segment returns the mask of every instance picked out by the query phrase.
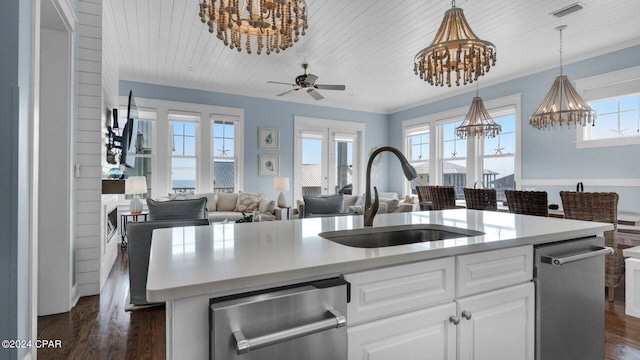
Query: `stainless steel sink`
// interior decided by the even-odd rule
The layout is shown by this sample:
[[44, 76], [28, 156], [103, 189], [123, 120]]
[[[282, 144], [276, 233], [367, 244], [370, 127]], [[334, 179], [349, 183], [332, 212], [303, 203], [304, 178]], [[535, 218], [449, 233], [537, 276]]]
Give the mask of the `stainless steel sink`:
[[375, 227], [359, 229], [324, 232], [317, 235], [327, 239], [347, 246], [363, 248], [375, 248], [402, 245], [415, 243], [484, 235], [485, 233], [478, 231], [459, 228], [441, 225], [435, 225], [426, 224], [422, 225], [405, 225], [382, 227]]

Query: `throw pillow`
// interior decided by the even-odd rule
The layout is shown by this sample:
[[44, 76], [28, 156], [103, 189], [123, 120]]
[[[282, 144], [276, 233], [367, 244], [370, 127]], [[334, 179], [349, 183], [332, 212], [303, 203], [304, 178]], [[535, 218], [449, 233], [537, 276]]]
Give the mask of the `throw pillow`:
[[275, 214], [276, 202], [275, 200], [270, 200], [266, 198], [262, 197], [259, 203], [258, 210], [260, 213]]
[[235, 211], [238, 195], [237, 193], [218, 193], [217, 196], [216, 207], [217, 211]]
[[303, 196], [304, 204], [304, 217], [307, 217], [312, 214], [314, 215], [325, 214], [338, 214], [342, 213], [343, 203], [343, 195], [339, 195], [323, 196]]
[[147, 199], [147, 204], [149, 211], [148, 220], [155, 220], [194, 219], [207, 219], [206, 208], [207, 198], [198, 198], [200, 199], [182, 200], [173, 200], [161, 202], [155, 201], [151, 199]]
[[359, 197], [358, 195], [344, 195], [343, 202], [343, 210], [346, 211], [348, 210], [350, 206], [355, 206], [357, 201]]
[[364, 211], [364, 206], [362, 205], [354, 205], [348, 207], [348, 211], [353, 213], [357, 213], [359, 215], [363, 215]]
[[380, 205], [385, 204], [387, 207], [387, 211], [388, 213], [392, 213], [398, 208], [399, 204], [399, 200], [397, 199], [384, 199], [380, 198], [379, 201], [380, 201]]
[[261, 194], [248, 193], [239, 193], [234, 211], [249, 213], [257, 210], [261, 198]]
[[168, 194], [169, 200], [186, 200], [193, 199], [195, 198], [193, 190], [189, 192], [174, 193], [170, 193]]
[[380, 202], [377, 214], [383, 214], [390, 213], [390, 211], [388, 211], [388, 208], [387, 203]]

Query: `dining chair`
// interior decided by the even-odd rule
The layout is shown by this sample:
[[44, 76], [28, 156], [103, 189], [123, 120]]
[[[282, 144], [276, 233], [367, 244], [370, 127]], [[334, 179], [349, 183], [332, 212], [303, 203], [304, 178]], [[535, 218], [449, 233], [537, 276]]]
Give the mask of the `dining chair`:
[[617, 209], [619, 198], [618, 194], [613, 192], [583, 192], [561, 191], [560, 194], [565, 219], [571, 219], [612, 223], [615, 229], [604, 233], [605, 239], [605, 245], [614, 248], [615, 254], [606, 255], [605, 260], [605, 285], [608, 290], [608, 301], [614, 301], [614, 294], [615, 288], [621, 284], [625, 269], [622, 249], [617, 242]]
[[418, 196], [420, 210], [423, 211], [432, 209], [431, 201], [429, 196], [427, 186], [416, 186], [416, 192]]
[[548, 196], [546, 191], [531, 191], [509, 190], [505, 190], [506, 199], [508, 204], [509, 212], [519, 214], [541, 216], [548, 216]]
[[452, 209], [456, 208], [455, 199], [455, 190], [453, 186], [427, 186], [428, 194], [432, 204], [432, 210], [439, 210]]
[[497, 193], [495, 189], [481, 189], [463, 188], [466, 204], [467, 209], [488, 210], [497, 211]]

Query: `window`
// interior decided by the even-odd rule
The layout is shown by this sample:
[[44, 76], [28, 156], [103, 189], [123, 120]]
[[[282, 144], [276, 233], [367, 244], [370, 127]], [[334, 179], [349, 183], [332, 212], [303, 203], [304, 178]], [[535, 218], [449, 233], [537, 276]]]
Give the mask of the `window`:
[[408, 154], [408, 158], [410, 163], [416, 170], [418, 176], [410, 182], [410, 190], [412, 194], [416, 195], [416, 186], [424, 186], [429, 185], [429, 166], [430, 144], [430, 134], [428, 125], [422, 125], [410, 128], [405, 131], [407, 139], [408, 146], [405, 153]]
[[584, 148], [640, 144], [640, 66], [626, 69], [576, 81], [576, 88], [596, 113], [595, 124], [577, 128], [577, 148]]
[[494, 116], [493, 120], [502, 126], [502, 131], [495, 138], [483, 138], [482, 169], [483, 172], [482, 181], [484, 188], [496, 188], [498, 201], [506, 201], [505, 190], [515, 190], [515, 166], [516, 144], [516, 118], [515, 114], [501, 116]]
[[440, 184], [446, 186], [454, 186], [457, 199], [464, 199], [464, 189], [467, 183], [467, 140], [461, 139], [455, 135], [455, 128], [464, 120], [462, 119], [439, 126], [438, 127], [441, 132], [441, 152], [440, 165], [442, 178]]
[[[153, 191], [146, 195], [150, 198], [159, 198], [175, 192], [193, 191], [197, 193], [208, 193], [214, 190], [218, 191], [214, 171], [215, 162], [226, 162], [233, 167], [231, 190], [236, 191], [243, 189], [244, 181], [244, 126], [244, 109], [200, 104], [157, 100], [138, 97], [136, 101], [140, 115], [139, 133], [143, 136], [136, 157], [139, 161], [133, 169], [126, 169], [129, 174], [146, 176], [149, 187], [153, 186]], [[128, 104], [128, 97], [121, 96], [121, 104]], [[126, 113], [126, 106], [122, 107], [121, 115]], [[224, 150], [215, 152], [214, 148]], [[223, 126], [221, 131], [217, 125]]]
[[468, 110], [468, 106], [403, 122], [404, 149], [419, 176], [404, 188], [405, 193], [415, 193], [415, 186], [420, 185], [436, 185], [455, 186], [457, 199], [464, 199], [464, 187], [473, 187], [496, 188], [499, 200], [504, 198], [504, 189], [514, 189], [519, 179], [519, 144], [520, 94], [484, 102], [493, 119], [502, 126], [502, 132], [494, 138], [474, 138], [461, 139], [454, 134], [455, 128], [461, 124]]
[[585, 126], [583, 136], [584, 140], [592, 140], [618, 138], [634, 136], [640, 136], [640, 93], [589, 102], [589, 104], [596, 113], [597, 118], [593, 126]]
[[197, 171], [196, 166], [197, 161], [196, 156], [196, 131], [197, 123], [188, 121], [182, 121], [172, 120], [171, 123], [173, 144], [172, 151], [171, 174], [171, 184], [172, 192], [176, 193], [192, 191], [196, 188]]
[[234, 192], [236, 181], [236, 166], [237, 160], [235, 147], [236, 145], [236, 126], [234, 121], [217, 120], [213, 120], [212, 133], [213, 143], [213, 154], [212, 158], [213, 164], [213, 186], [214, 192]]

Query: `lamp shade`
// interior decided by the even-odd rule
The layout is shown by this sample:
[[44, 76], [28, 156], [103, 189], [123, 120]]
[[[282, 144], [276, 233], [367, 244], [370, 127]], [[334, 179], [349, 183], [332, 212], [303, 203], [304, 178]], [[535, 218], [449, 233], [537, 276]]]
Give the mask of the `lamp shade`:
[[126, 179], [125, 184], [125, 193], [129, 195], [139, 194], [143, 194], [147, 193], [147, 189], [146, 178], [145, 176], [133, 176]]
[[276, 176], [274, 179], [274, 189], [278, 191], [289, 191], [289, 177], [282, 177]]

